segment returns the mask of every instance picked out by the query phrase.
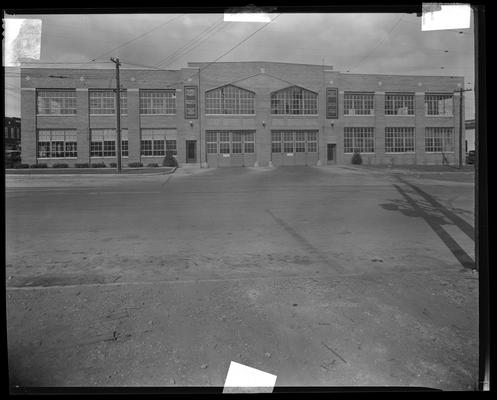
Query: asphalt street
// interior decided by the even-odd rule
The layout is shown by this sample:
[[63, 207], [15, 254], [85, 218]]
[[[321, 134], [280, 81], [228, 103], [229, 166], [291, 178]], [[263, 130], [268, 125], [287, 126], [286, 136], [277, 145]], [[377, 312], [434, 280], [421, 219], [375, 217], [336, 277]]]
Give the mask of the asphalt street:
[[474, 271], [474, 183], [460, 182], [335, 166], [326, 168], [300, 167], [262, 168], [178, 169], [174, 174], [147, 176], [6, 176], [6, 264], [8, 356], [11, 384], [24, 386], [223, 386], [231, 360], [277, 375], [276, 386], [345, 386], [368, 385], [423, 386], [451, 390], [474, 390], [478, 375], [478, 273]]

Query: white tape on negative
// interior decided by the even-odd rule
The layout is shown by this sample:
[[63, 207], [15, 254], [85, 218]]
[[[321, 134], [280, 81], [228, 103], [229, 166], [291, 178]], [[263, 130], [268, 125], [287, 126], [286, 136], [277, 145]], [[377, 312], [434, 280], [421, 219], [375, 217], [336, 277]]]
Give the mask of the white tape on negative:
[[276, 375], [273, 375], [248, 366], [231, 361], [231, 362], [224, 385], [223, 393], [272, 393], [277, 377]]
[[[423, 11], [422, 18], [422, 31], [444, 30], [451, 29], [465, 29], [470, 28], [471, 8], [469, 4], [451, 4], [429, 3], [423, 3], [423, 8], [429, 11]], [[430, 7], [431, 4], [437, 7]]]
[[5, 39], [4, 66], [19, 66], [22, 59], [40, 59], [41, 45], [42, 22], [41, 19], [26, 19], [4, 18], [5, 34]]

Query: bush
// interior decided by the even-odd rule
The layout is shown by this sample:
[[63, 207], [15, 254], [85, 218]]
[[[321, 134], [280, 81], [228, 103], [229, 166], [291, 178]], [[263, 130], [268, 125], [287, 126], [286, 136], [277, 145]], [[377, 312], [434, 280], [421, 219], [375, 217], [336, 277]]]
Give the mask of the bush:
[[355, 150], [351, 160], [352, 165], [353, 164], [359, 165], [362, 164], [362, 158], [359, 151]]
[[143, 167], [143, 164], [140, 162], [132, 162], [134, 163], [130, 163], [129, 162], [128, 167], [132, 168]]
[[110, 167], [113, 168], [117, 168], [117, 163], [112, 162], [111, 164], [110, 162]]
[[166, 155], [165, 156], [162, 164], [163, 166], [172, 167], [177, 167], [178, 165], [176, 158], [173, 156], [173, 152], [169, 151], [166, 151]]
[[87, 163], [76, 163], [75, 166], [77, 168], [89, 168], [89, 164]]
[[105, 168], [106, 166], [106, 164], [102, 162], [98, 163], [93, 163], [91, 164], [91, 168]]
[[29, 164], [22, 163], [17, 165], [14, 167], [17, 169], [22, 169], [29, 168]]
[[30, 165], [30, 168], [48, 168], [48, 165], [46, 164], [34, 164]]
[[68, 168], [68, 164], [64, 163], [57, 163], [53, 165], [53, 168]]
[[146, 166], [149, 167], [158, 167], [160, 166], [156, 163], [150, 163]]

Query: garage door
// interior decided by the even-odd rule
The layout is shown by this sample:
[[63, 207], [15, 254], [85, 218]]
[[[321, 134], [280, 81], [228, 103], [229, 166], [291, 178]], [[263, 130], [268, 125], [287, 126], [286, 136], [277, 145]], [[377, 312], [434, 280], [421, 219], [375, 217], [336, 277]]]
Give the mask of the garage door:
[[271, 157], [272, 162], [274, 166], [285, 165], [316, 165], [318, 160], [317, 144], [318, 130], [271, 130], [271, 136], [272, 140]]
[[217, 130], [215, 131], [206, 131], [207, 162], [209, 167], [238, 166], [253, 166], [256, 160], [255, 151], [255, 130]]

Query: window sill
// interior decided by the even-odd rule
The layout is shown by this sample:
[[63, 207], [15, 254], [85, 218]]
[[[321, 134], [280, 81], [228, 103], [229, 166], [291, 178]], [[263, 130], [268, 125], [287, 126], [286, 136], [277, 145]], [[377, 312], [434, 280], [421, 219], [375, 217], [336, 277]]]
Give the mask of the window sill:
[[356, 116], [363, 117], [373, 117], [376, 115], [374, 114], [345, 114], [342, 116], [347, 117], [358, 117]]
[[206, 117], [254, 117], [256, 116], [255, 112], [254, 114], [205, 114]]
[[385, 152], [385, 154], [400, 155], [398, 154], [403, 155], [415, 155], [416, 153], [412, 151], [408, 151], [410, 152]]
[[[115, 112], [114, 114], [93, 114], [89, 113], [90, 117], [107, 116], [105, 117], [110, 116], [114, 117], [116, 116]], [[121, 116], [128, 116], [128, 114], [121, 114]]]
[[414, 117], [417, 115], [413, 114], [407, 114], [409, 115], [402, 114], [398, 115], [400, 114], [384, 114], [386, 118], [387, 117]]
[[48, 117], [53, 116], [59, 117], [72, 116], [76, 116], [77, 114], [78, 113], [75, 113], [71, 114], [37, 114], [35, 115], [43, 117], [50, 116]]
[[174, 116], [178, 115], [176, 113], [170, 114], [161, 114], [163, 113], [159, 114], [157, 113], [143, 114], [141, 113], [138, 115], [143, 116]]
[[37, 160], [77, 160], [77, 157], [46, 157], [48, 158], [42, 157], [38, 157]]
[[[367, 154], [371, 155], [371, 154], [375, 155], [377, 153], [373, 152], [358, 152], [362, 155]], [[355, 153], [353, 152], [344, 152], [344, 154], [349, 154], [353, 155]]]
[[294, 117], [298, 118], [307, 117], [319, 117], [319, 114], [271, 114], [272, 119], [273, 118], [282, 117]]
[[455, 116], [453, 115], [426, 115], [425, 113], [425, 117], [434, 117], [438, 118], [442, 117], [446, 117], [451, 118]]
[[425, 151], [425, 154], [453, 154], [456, 152], [452, 151], [443, 151], [445, 152], [439, 151]]

